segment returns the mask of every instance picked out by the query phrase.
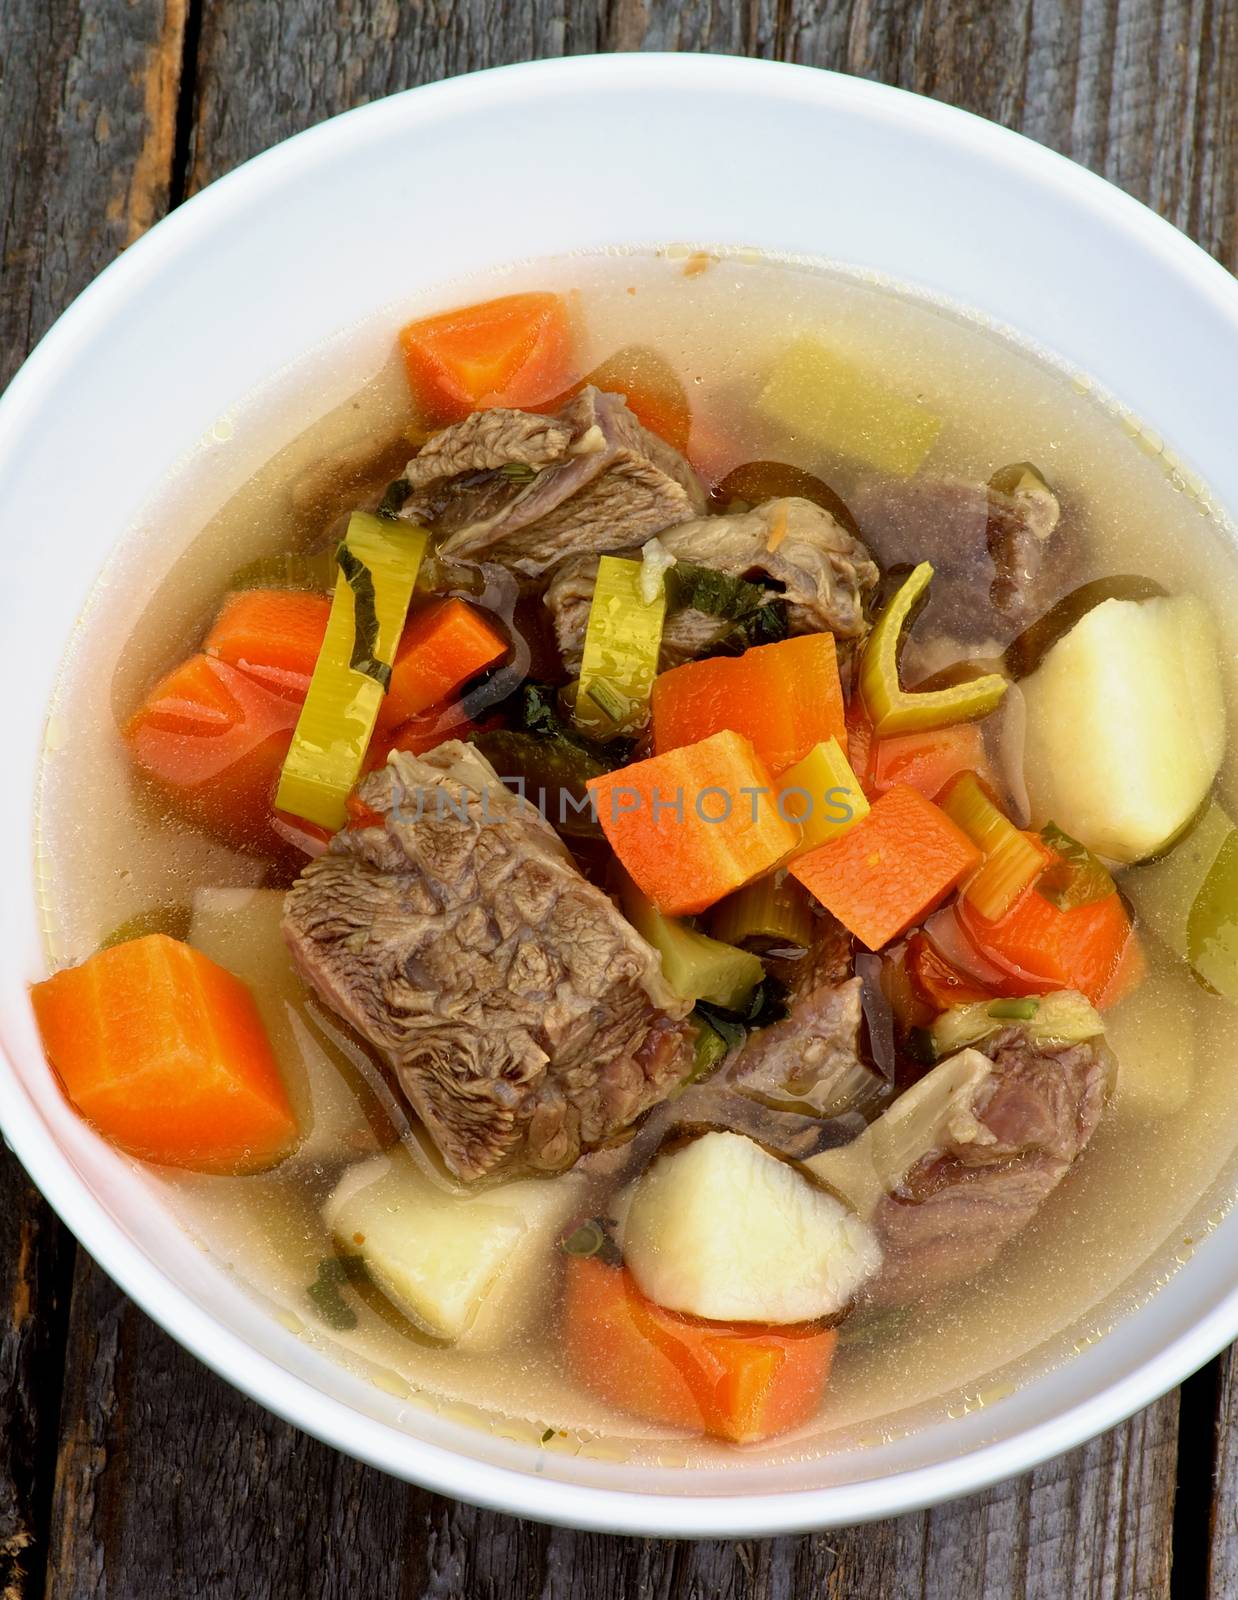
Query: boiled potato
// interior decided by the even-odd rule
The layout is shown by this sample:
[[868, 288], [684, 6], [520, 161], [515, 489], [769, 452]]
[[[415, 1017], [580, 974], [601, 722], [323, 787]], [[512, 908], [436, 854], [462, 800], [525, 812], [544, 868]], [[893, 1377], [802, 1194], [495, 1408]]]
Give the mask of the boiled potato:
[[195, 892], [188, 942], [246, 983], [254, 994], [302, 1135], [298, 1154], [311, 1160], [337, 1159], [371, 1152], [395, 1137], [377, 1099], [354, 1062], [335, 1039], [329, 1037], [309, 1004], [309, 993], [295, 969], [281, 931], [284, 895], [278, 890], [204, 889]]
[[743, 1135], [715, 1131], [657, 1159], [636, 1184], [622, 1233], [624, 1259], [643, 1293], [663, 1307], [714, 1320], [790, 1324], [814, 1319], [840, 1311], [881, 1262], [876, 1235], [844, 1205]]
[[1106, 600], [1087, 613], [1046, 655], [1041, 665], [1022, 685], [1026, 706], [1025, 776], [1035, 825], [1052, 821], [1101, 856], [1130, 863], [1157, 853], [1187, 824], [1206, 797], [1219, 767], [1225, 744], [1225, 725], [1216, 628], [1205, 606], [1191, 595], [1132, 601]]
[[403, 1151], [363, 1163], [348, 1170], [325, 1205], [324, 1218], [344, 1253], [360, 1254], [375, 1285], [418, 1326], [434, 1337], [473, 1350], [498, 1348], [509, 1342], [544, 1304], [547, 1287], [545, 1260], [554, 1238], [581, 1197], [581, 1182], [573, 1175], [516, 1181], [474, 1193], [440, 1187]]

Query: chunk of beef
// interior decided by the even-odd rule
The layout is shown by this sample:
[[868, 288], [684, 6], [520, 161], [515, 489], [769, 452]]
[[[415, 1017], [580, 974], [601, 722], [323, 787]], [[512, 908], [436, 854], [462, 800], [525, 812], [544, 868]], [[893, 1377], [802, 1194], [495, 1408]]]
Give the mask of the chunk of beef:
[[477, 413], [435, 435], [405, 469], [410, 493], [399, 514], [431, 525], [441, 540], [438, 553], [447, 561], [487, 561], [507, 566], [527, 580], [536, 580], [566, 557], [581, 552], [602, 553], [636, 545], [671, 525], [696, 517], [704, 507], [703, 487], [683, 457], [639, 422], [621, 396], [586, 387], [555, 415], [545, 417], [506, 408]]
[[799, 959], [771, 958], [766, 967], [787, 986], [788, 1014], [784, 1019], [752, 1033], [727, 1068], [727, 1078], [737, 1090], [770, 1103], [811, 1107], [819, 1116], [834, 1117], [854, 1108], [873, 1114], [883, 1100], [886, 1084], [864, 1064], [859, 1048], [863, 1017], [861, 980], [853, 974], [850, 937], [838, 921], [826, 913], [819, 917], [813, 947]]
[[909, 567], [928, 559], [936, 569], [929, 601], [917, 631], [926, 635], [940, 634], [968, 643], [983, 642], [994, 655], [1074, 585], [1070, 541], [1060, 529], [1057, 502], [1049, 492], [1004, 494], [983, 484], [945, 478], [871, 479], [860, 482], [849, 501], [864, 537], [882, 568]]
[[[867, 549], [827, 511], [809, 500], [794, 497], [772, 500], [746, 513], [687, 520], [657, 535], [660, 543], [677, 560], [769, 584], [785, 602], [792, 634], [830, 631], [841, 641], [861, 640], [867, 631], [866, 605], [880, 577]], [[581, 558], [560, 569], [547, 591], [546, 602], [552, 612], [561, 653], [570, 673], [578, 670], [597, 567], [597, 561]], [[662, 670], [708, 653], [729, 630], [730, 623], [689, 608], [666, 616], [661, 661]]]
[[880, 1200], [873, 1217], [884, 1255], [883, 1267], [867, 1293], [870, 1304], [898, 1304], [968, 1277], [995, 1261], [1002, 1250], [1033, 1218], [1085, 1147], [1101, 1117], [1107, 1075], [1103, 1043], [1096, 1041], [1054, 1049], [1034, 1047], [1022, 1029], [1006, 1029], [981, 1047], [993, 1067], [975, 1093], [969, 1116], [957, 1116], [940, 1146], [922, 1155], [896, 1191]]
[[678, 1083], [690, 1061], [693, 1029], [683, 1021], [688, 1006], [665, 985], [657, 955], [631, 928], [608, 897], [583, 878], [556, 835], [534, 808], [503, 787], [490, 765], [470, 746], [451, 740], [418, 759], [401, 753], [362, 782], [360, 797], [382, 822], [337, 833], [327, 853], [307, 867], [287, 897], [284, 932], [299, 968], [324, 1001], [384, 1054], [398, 1084], [456, 1176], [471, 1180], [509, 1167], [556, 1171], [630, 1124]]

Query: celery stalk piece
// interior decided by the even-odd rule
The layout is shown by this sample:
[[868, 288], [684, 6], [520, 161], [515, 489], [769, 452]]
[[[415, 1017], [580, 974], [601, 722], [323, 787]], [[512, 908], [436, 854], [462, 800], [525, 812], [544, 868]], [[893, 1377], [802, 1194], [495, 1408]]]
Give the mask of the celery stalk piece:
[[967, 771], [955, 779], [939, 803], [944, 811], [984, 854], [984, 860], [963, 886], [962, 896], [988, 919], [999, 919], [1029, 885], [1038, 880], [1048, 864], [1048, 852], [1014, 826], [986, 794], [975, 774]]
[[819, 339], [808, 334], [794, 341], [775, 362], [756, 404], [765, 417], [801, 439], [805, 438], [883, 471], [905, 476], [916, 472], [932, 448], [942, 427], [942, 419], [836, 352]]
[[709, 924], [712, 937], [732, 946], [741, 946], [753, 939], [768, 940], [777, 945], [807, 949], [814, 941], [817, 919], [806, 891], [782, 869], [759, 879], [730, 895], [712, 910]]
[[665, 582], [659, 574], [655, 599], [647, 601], [643, 592], [649, 585], [649, 574], [643, 562], [603, 555], [600, 561], [585, 637], [575, 708], [576, 721], [601, 735], [630, 731], [647, 721], [650, 694], [657, 670], [666, 605]]
[[623, 886], [620, 897], [623, 911], [636, 930], [660, 955], [664, 977], [674, 991], [685, 999], [704, 1000], [730, 1011], [742, 1011], [766, 973], [762, 961], [753, 954], [706, 936], [676, 919], [665, 916], [628, 880]]
[[999, 674], [989, 674], [936, 691], [908, 692], [901, 687], [899, 676], [899, 655], [903, 635], [932, 578], [933, 566], [924, 561], [912, 571], [877, 621], [864, 648], [860, 677], [860, 691], [878, 736], [933, 729], [981, 718], [995, 709], [1008, 688], [1008, 680]]
[[278, 808], [333, 830], [345, 822], [345, 801], [362, 768], [428, 540], [425, 530], [410, 523], [354, 512], [340, 554], [340, 567], [326, 633], [275, 797]]
[[870, 811], [869, 803], [836, 738], [819, 743], [779, 779], [779, 808], [783, 815], [800, 823], [803, 838], [795, 853], [799, 855], [815, 848], [850, 828]]

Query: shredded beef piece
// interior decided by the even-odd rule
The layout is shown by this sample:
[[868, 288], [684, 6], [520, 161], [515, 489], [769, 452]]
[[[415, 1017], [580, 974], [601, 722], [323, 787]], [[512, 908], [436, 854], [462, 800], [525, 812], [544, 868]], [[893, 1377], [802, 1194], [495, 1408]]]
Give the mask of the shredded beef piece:
[[337, 833], [327, 853], [307, 866], [287, 898], [284, 930], [298, 967], [323, 1000], [383, 1053], [399, 1086], [456, 1175], [469, 1180], [512, 1168], [556, 1171], [623, 1129], [668, 1094], [690, 1065], [693, 1028], [683, 1020], [689, 1007], [665, 985], [657, 955], [632, 929], [606, 894], [586, 881], [551, 828], [532, 807], [504, 788], [487, 762], [471, 747], [451, 740], [419, 758], [401, 754], [361, 783], [360, 798], [383, 822]]

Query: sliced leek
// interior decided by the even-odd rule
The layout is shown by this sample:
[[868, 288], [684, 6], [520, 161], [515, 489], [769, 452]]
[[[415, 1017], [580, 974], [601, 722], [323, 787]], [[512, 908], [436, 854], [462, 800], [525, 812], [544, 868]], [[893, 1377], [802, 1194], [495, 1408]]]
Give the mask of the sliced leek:
[[427, 543], [426, 531], [415, 525], [356, 511], [350, 519], [326, 634], [275, 796], [277, 808], [330, 829], [338, 829], [345, 821], [345, 802], [361, 771]]
[[[1104, 1034], [1105, 1025], [1096, 1009], [1079, 993], [1063, 990], [1019, 1002], [978, 1002], [955, 1007], [940, 1015], [927, 1031], [933, 1060], [941, 1060], [966, 1047], [977, 1044], [1015, 1022], [1022, 1024], [1031, 1043], [1044, 1047], [1064, 1046], [1083, 1042]], [[1009, 1008], [1014, 1003], [1023, 1007], [1019, 1015], [1011, 1015]]]
[[643, 590], [649, 581], [644, 562], [604, 555], [600, 560], [585, 636], [574, 714], [578, 724], [601, 736], [634, 730], [647, 720], [650, 694], [657, 669], [666, 607], [665, 580], [659, 575], [655, 599], [647, 601]]
[[779, 778], [779, 810], [790, 820], [799, 822], [802, 832], [801, 843], [794, 854], [802, 854], [819, 846], [860, 821], [870, 810], [869, 803], [835, 736], [819, 744]]
[[637, 932], [658, 952], [667, 983], [682, 998], [708, 1002], [729, 1011], [743, 1011], [766, 973], [759, 957], [701, 933], [678, 920], [662, 914], [629, 880], [623, 886], [620, 897], [623, 910]]
[[984, 861], [962, 888], [963, 897], [984, 917], [995, 920], [1003, 915], [1020, 895], [1045, 870], [1049, 853], [1013, 825], [988, 797], [974, 773], [967, 772], [955, 780], [939, 803], [944, 811], [984, 853]]
[[899, 656], [903, 635], [932, 578], [933, 566], [925, 561], [913, 570], [880, 616], [865, 646], [859, 685], [877, 736], [925, 730], [978, 719], [994, 710], [1007, 690], [1008, 680], [998, 674], [990, 674], [934, 691], [910, 692], [900, 687]]
[[721, 902], [710, 914], [710, 930], [713, 937], [729, 945], [742, 946], [753, 940], [768, 941], [774, 945], [807, 949], [813, 943], [817, 920], [806, 891], [782, 869], [744, 887]]

